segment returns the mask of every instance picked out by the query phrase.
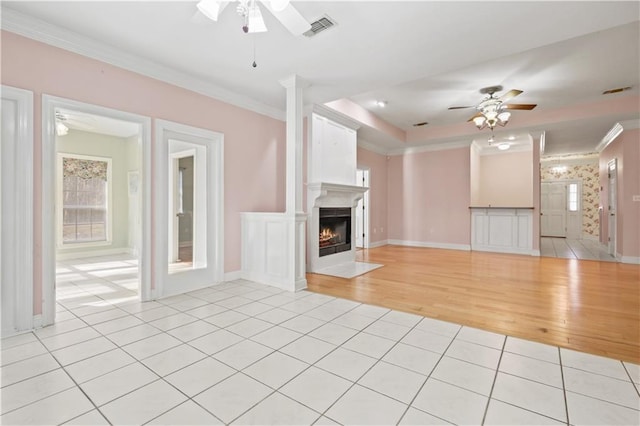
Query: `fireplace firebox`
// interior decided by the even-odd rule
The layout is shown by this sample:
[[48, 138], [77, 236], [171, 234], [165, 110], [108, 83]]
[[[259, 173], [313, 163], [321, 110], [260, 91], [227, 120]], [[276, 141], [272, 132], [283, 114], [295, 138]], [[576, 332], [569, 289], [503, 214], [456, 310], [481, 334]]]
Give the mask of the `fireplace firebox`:
[[319, 256], [321, 257], [333, 254], [351, 250], [351, 208], [319, 208]]

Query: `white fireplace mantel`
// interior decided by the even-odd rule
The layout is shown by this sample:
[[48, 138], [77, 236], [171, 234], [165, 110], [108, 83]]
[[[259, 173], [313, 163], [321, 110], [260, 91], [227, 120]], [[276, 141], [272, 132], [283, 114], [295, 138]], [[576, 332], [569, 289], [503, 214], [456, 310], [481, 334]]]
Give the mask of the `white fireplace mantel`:
[[323, 183], [312, 183], [307, 185], [309, 196], [309, 200], [312, 204], [312, 207], [356, 207], [358, 202], [369, 188], [367, 187], [321, 182]]

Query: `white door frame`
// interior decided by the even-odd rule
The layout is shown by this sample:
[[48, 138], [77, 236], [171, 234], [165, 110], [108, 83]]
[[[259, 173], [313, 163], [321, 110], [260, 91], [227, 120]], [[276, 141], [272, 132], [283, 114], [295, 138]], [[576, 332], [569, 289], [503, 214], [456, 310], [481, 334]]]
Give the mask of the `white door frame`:
[[133, 122], [139, 125], [142, 149], [141, 173], [142, 183], [141, 187], [142, 195], [141, 201], [142, 207], [141, 252], [139, 256], [139, 267], [140, 275], [139, 294], [142, 301], [151, 300], [151, 249], [152, 245], [151, 236], [151, 119], [143, 116], [100, 106], [43, 94], [42, 99], [42, 137], [41, 141], [42, 155], [42, 281], [43, 325], [53, 324], [55, 317], [55, 228], [55, 191], [56, 173], [55, 110], [58, 108], [74, 110], [80, 112]]
[[[362, 203], [364, 205], [363, 224], [363, 232], [364, 236], [363, 241], [363, 246], [362, 248], [366, 249], [370, 248], [370, 189], [366, 189], [368, 190], [363, 194]], [[363, 172], [363, 182], [356, 182], [357, 186], [369, 187], [370, 183], [370, 168], [366, 167], [359, 167], [356, 169]], [[360, 202], [358, 202], [358, 206], [355, 208], [359, 209], [361, 206]]]
[[[617, 248], [617, 219], [618, 215], [617, 202], [618, 198], [617, 189], [618, 184], [617, 175], [617, 159], [615, 158], [607, 162], [607, 168], [608, 178], [607, 182], [608, 190], [608, 197], [607, 201], [608, 207], [607, 215], [608, 215], [607, 221], [608, 225], [608, 253], [618, 259]], [[612, 170], [615, 175], [613, 179], [613, 186], [612, 183]]]
[[15, 132], [15, 139], [3, 142], [10, 151], [16, 166], [13, 172], [14, 182], [3, 182], [3, 185], [12, 184], [12, 191], [9, 191], [0, 211], [2, 220], [12, 224], [11, 233], [2, 235], [2, 242], [13, 248], [9, 251], [0, 252], [0, 267], [2, 281], [17, 283], [14, 294], [14, 328], [15, 332], [25, 331], [34, 328], [33, 305], [33, 277], [34, 273], [33, 256], [34, 243], [33, 238], [33, 199], [34, 167], [33, 158], [34, 142], [33, 119], [34, 110], [33, 103], [33, 92], [12, 87], [1, 85], [2, 98], [16, 102], [17, 124]]
[[[154, 182], [154, 210], [156, 214], [154, 225], [154, 235], [160, 239], [154, 251], [154, 267], [153, 271], [156, 285], [153, 292], [154, 298], [162, 298], [173, 294], [167, 285], [169, 281], [168, 264], [169, 259], [167, 239], [161, 238], [169, 233], [168, 220], [170, 196], [168, 189], [170, 173], [169, 148], [169, 140], [181, 140], [198, 139], [206, 141], [208, 150], [207, 161], [207, 190], [208, 194], [207, 211], [212, 213], [214, 217], [213, 223], [207, 223], [207, 239], [212, 250], [212, 255], [207, 254], [207, 269], [211, 266], [213, 273], [206, 285], [207, 286], [224, 281], [224, 134], [165, 120], [155, 119], [154, 169], [156, 178]], [[195, 282], [187, 290], [194, 290], [205, 285]]]

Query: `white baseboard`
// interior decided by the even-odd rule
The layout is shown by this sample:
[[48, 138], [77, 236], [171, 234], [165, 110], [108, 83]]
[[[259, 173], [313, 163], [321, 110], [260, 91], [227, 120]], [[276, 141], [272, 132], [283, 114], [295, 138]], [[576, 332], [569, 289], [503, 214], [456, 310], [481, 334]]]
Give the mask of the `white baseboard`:
[[82, 252], [64, 253], [56, 252], [56, 260], [62, 260], [77, 259], [94, 257], [105, 256], [120, 254], [131, 254], [132, 249], [124, 247], [125, 248], [119, 248], [96, 250], [86, 251]]
[[471, 251], [471, 245], [444, 243], [415, 241], [401, 240], [390, 239], [386, 242], [391, 245], [397, 245], [415, 247], [417, 247], [447, 249], [469, 251]]
[[388, 241], [389, 240], [380, 240], [382, 241], [377, 241], [369, 244], [369, 248], [375, 248], [384, 246], [389, 244]]
[[236, 271], [226, 272], [224, 275], [224, 280], [225, 282], [237, 280], [242, 278], [242, 273], [241, 269]]
[[590, 234], [583, 234], [582, 237], [583, 240], [595, 241], [599, 241], [600, 240], [599, 236], [595, 236]]
[[42, 315], [40, 314], [33, 316], [33, 329], [36, 329], [44, 327]]
[[540, 257], [541, 255], [541, 254], [540, 250], [531, 250], [531, 256], [535, 256]]
[[619, 259], [621, 263], [634, 264], [640, 264], [640, 257], [626, 256], [620, 256]]

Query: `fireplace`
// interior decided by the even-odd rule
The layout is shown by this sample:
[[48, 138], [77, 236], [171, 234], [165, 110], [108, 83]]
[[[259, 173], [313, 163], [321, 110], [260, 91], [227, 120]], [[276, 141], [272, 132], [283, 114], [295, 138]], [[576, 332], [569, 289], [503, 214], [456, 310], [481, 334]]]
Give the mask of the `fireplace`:
[[319, 208], [319, 257], [321, 257], [351, 250], [351, 208]]

